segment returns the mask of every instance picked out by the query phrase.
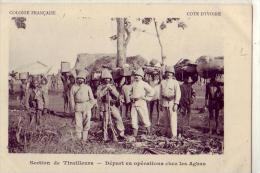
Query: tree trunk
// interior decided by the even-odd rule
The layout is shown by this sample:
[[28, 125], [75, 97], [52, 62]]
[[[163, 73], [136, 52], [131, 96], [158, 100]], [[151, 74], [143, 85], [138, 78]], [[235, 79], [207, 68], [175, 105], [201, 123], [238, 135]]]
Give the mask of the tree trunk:
[[124, 22], [124, 18], [116, 18], [117, 24], [117, 67], [123, 67], [123, 66], [125, 63], [126, 54], [125, 51], [126, 51], [125, 46], [125, 33]]
[[158, 29], [157, 22], [155, 19], [156, 18], [153, 19], [154, 21], [156, 33], [156, 37], [157, 35], [158, 40], [161, 50], [162, 65], [166, 64], [165, 63], [165, 58], [166, 58], [163, 51], [163, 47], [160, 37]]

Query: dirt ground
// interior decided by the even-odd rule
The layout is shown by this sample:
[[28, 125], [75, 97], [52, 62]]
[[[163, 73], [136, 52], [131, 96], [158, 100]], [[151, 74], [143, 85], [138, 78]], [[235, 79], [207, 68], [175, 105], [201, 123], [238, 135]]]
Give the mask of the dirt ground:
[[[123, 119], [126, 129], [126, 133], [127, 139], [119, 142], [102, 142], [102, 132], [101, 121], [96, 120], [91, 121], [91, 128], [88, 142], [83, 142], [75, 139], [74, 134], [75, 136], [73, 116], [64, 114], [63, 111], [63, 101], [61, 92], [50, 92], [50, 110], [54, 111], [43, 116], [41, 124], [38, 129], [29, 126], [29, 117], [28, 112], [19, 109], [19, 102], [16, 95], [9, 96], [9, 144], [8, 148], [10, 153], [70, 153], [81, 154], [85, 153], [92, 154], [144, 154], [222, 154], [224, 150], [223, 146], [224, 126], [224, 115], [223, 110], [221, 110], [219, 119], [221, 132], [221, 135], [207, 135], [207, 120], [208, 122], [207, 112], [200, 111], [204, 104], [204, 91], [205, 85], [195, 85], [194, 87], [197, 94], [197, 97], [192, 106], [190, 128], [185, 128], [184, 137], [182, 138], [169, 139], [161, 135], [164, 129], [162, 125], [155, 125], [156, 112], [154, 110], [152, 130], [152, 135], [149, 136], [143, 135], [143, 129], [140, 130], [138, 137], [134, 140], [130, 135], [130, 121], [123, 117]], [[162, 117], [160, 123], [164, 122]]]

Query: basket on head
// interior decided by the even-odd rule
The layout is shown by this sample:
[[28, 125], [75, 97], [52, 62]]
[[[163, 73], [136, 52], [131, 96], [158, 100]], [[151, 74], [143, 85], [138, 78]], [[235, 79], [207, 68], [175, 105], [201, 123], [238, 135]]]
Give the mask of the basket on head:
[[69, 72], [70, 70], [70, 63], [68, 62], [61, 62], [61, 70], [62, 74], [64, 72]]
[[24, 79], [28, 79], [29, 73], [27, 72], [21, 72], [23, 73], [19, 73], [19, 78], [20, 80]]

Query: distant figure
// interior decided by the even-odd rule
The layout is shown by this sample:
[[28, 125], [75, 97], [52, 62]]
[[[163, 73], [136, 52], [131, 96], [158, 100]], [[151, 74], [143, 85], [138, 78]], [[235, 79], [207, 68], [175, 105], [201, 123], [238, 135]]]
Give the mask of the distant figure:
[[[90, 85], [91, 88], [95, 99], [97, 99], [97, 89], [100, 84], [100, 79], [94, 75], [96, 74], [95, 71], [93, 75], [92, 73]], [[92, 114], [93, 120], [100, 120], [101, 118], [100, 114], [99, 113], [98, 105], [96, 104], [95, 104], [92, 109]]]
[[56, 86], [56, 78], [54, 74], [51, 76], [51, 88], [52, 90], [56, 90], [57, 89]]
[[34, 76], [32, 80], [32, 82], [28, 90], [28, 94], [26, 94], [26, 107], [28, 111], [29, 109], [30, 121], [30, 125], [36, 124], [36, 129], [41, 123], [41, 119], [44, 107], [44, 106], [46, 103], [44, 92], [41, 87], [40, 84], [38, 77], [39, 76]]
[[12, 94], [10, 95], [14, 94], [15, 90], [14, 92], [14, 82], [16, 79], [18, 73], [16, 71], [15, 73], [13, 69], [11, 73], [9, 73], [9, 94]]
[[71, 113], [71, 108], [69, 103], [70, 97], [70, 90], [73, 85], [75, 82], [75, 80], [73, 76], [68, 72], [63, 72], [61, 76], [61, 79], [63, 83], [63, 89], [64, 105], [64, 112], [67, 113]]
[[160, 114], [159, 105], [159, 100], [160, 84], [161, 80], [160, 79], [160, 75], [159, 73], [155, 73], [151, 75], [151, 81], [150, 79], [149, 84], [153, 87], [154, 91], [155, 91], [154, 96], [150, 102], [149, 102], [150, 118], [151, 124], [152, 122], [152, 118], [154, 107], [155, 105], [156, 107], [156, 114], [157, 112], [156, 120], [158, 125], [159, 123], [159, 112]]
[[125, 108], [124, 113], [122, 109], [122, 117], [127, 117], [125, 118], [130, 119], [131, 103], [130, 95], [131, 83], [132, 83], [131, 80], [131, 76], [125, 76], [125, 81], [123, 85], [122, 86], [121, 94], [123, 99], [123, 101], [122, 101]]
[[19, 96], [20, 104], [22, 108], [26, 106], [26, 99], [25, 101], [26, 97], [26, 94], [28, 94], [29, 84], [27, 80], [28, 79], [23, 78], [25, 79], [21, 79], [21, 83], [19, 89], [20, 87]]
[[49, 106], [48, 108], [49, 104], [49, 92], [48, 79], [46, 77], [42, 76], [41, 78], [41, 82], [40, 84], [43, 91], [43, 94], [45, 102], [43, 112], [43, 114], [46, 114], [48, 112]]
[[14, 94], [14, 81], [13, 77], [10, 77], [9, 80], [9, 94], [12, 94], [10, 95]]
[[213, 131], [212, 126], [214, 120], [215, 122], [215, 129], [214, 129], [218, 135], [220, 132], [218, 127], [219, 123], [218, 121], [219, 113], [220, 109], [222, 109], [224, 105], [224, 95], [222, 91], [220, 86], [224, 84], [221, 83], [216, 81], [216, 76], [212, 76], [214, 77], [211, 77], [210, 82], [206, 84], [205, 104], [207, 108], [208, 106], [209, 116], [209, 120], [208, 124], [209, 128], [209, 133], [213, 135]]

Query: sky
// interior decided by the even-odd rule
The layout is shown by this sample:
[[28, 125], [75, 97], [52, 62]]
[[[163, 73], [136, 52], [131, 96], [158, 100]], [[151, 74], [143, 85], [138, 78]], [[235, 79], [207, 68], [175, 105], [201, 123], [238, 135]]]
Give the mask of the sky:
[[[78, 53], [112, 53], [116, 54], [116, 41], [112, 41], [109, 37], [116, 34], [116, 21], [112, 21], [109, 17], [96, 18], [90, 17], [85, 18], [74, 16], [58, 15], [56, 16], [40, 17], [31, 16], [27, 17], [26, 24], [26, 29], [17, 29], [14, 22], [10, 24], [10, 30], [9, 70], [12, 70], [20, 66], [31, 63], [36, 61], [40, 61], [45, 64], [52, 67], [52, 72], [57, 72], [60, 67], [61, 61], [69, 61], [73, 67]], [[177, 27], [177, 23], [168, 24], [166, 29], [160, 31], [161, 38], [164, 49], [167, 64], [173, 65], [181, 58], [187, 58], [194, 60], [200, 56], [204, 55], [213, 56], [223, 56], [222, 32], [218, 32], [224, 29], [225, 22], [220, 18], [202, 17], [185, 17], [180, 19], [187, 24], [187, 28], [183, 29]], [[127, 50], [127, 56], [140, 55], [149, 60], [154, 59], [161, 60], [160, 50], [153, 23], [149, 25], [144, 25], [135, 18], [129, 18], [133, 26], [146, 31], [146, 33], [137, 31], [133, 32]], [[164, 20], [161, 18], [157, 18], [158, 23]]]

